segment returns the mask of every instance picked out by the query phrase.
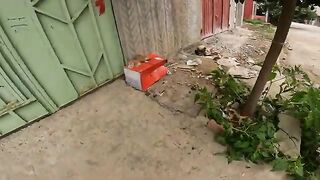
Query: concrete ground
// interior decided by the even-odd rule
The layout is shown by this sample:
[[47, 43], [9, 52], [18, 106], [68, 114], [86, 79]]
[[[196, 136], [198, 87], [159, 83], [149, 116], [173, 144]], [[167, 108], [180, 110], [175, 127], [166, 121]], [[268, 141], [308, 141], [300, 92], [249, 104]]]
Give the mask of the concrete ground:
[[289, 32], [288, 41], [292, 49], [289, 53], [286, 61], [284, 62], [290, 65], [301, 65], [303, 68], [309, 75], [314, 82], [320, 83], [320, 77], [319, 79], [320, 73], [320, 28], [316, 26], [307, 25], [303, 24], [293, 23]]
[[224, 155], [216, 155], [224, 151], [224, 147], [214, 142], [214, 134], [204, 126], [208, 119], [201, 117], [193, 118], [189, 116], [169, 110], [161, 106], [143, 93], [126, 86], [123, 80], [119, 79], [82, 98], [73, 104], [46, 118], [32, 125], [5, 138], [0, 140], [0, 158], [2, 162], [0, 166], [0, 180], [86, 180], [90, 179], [99, 180], [110, 179], [114, 180], [173, 179], [214, 180], [212, 179], [231, 180], [263, 179], [268, 180], [285, 179], [284, 173], [278, 172], [271, 172], [269, 166], [255, 165], [243, 162], [234, 162], [228, 165], [227, 160]]

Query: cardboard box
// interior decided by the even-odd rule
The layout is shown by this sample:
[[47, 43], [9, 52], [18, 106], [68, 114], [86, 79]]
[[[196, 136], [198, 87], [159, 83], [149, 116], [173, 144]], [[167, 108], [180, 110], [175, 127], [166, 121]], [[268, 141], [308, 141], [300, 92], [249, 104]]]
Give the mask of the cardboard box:
[[152, 85], [163, 77], [168, 73], [168, 68], [163, 65], [168, 61], [155, 54], [151, 54], [146, 58], [149, 59], [145, 62], [142, 62], [140, 65], [132, 67], [125, 67], [124, 69], [125, 77], [127, 84], [139, 90], [144, 91], [145, 91]]

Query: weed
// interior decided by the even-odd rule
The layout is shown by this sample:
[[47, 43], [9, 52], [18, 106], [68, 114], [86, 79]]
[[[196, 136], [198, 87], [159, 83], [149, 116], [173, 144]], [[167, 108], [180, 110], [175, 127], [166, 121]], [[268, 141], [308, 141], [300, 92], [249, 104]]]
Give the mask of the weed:
[[252, 20], [245, 20], [245, 22], [255, 25], [262, 25], [265, 23], [263, 21], [254, 19]]
[[[239, 103], [244, 103], [248, 95], [248, 87], [221, 70], [212, 71], [213, 81], [218, 90], [215, 95], [204, 88], [197, 93], [195, 101], [201, 104], [209, 119], [214, 119], [226, 129], [215, 137], [218, 142], [227, 146], [227, 156], [229, 161], [236, 160], [248, 160], [255, 163], [268, 162], [272, 162], [274, 170], [284, 170], [297, 179], [307, 179], [320, 178], [320, 100], [320, 90], [314, 87], [307, 75], [298, 67], [282, 68], [275, 66], [269, 80], [270, 86], [266, 90], [262, 99], [253, 118], [242, 117], [237, 113], [237, 109], [233, 109], [232, 104]], [[301, 157], [294, 159], [286, 156], [279, 151], [279, 146], [275, 138], [275, 133], [279, 130], [278, 123], [278, 117], [279, 113], [284, 111], [291, 112], [292, 115], [301, 121], [302, 136], [301, 151]], [[284, 81], [280, 86], [280, 90], [274, 99], [268, 96], [270, 87], [276, 80], [277, 73], [283, 76]]]

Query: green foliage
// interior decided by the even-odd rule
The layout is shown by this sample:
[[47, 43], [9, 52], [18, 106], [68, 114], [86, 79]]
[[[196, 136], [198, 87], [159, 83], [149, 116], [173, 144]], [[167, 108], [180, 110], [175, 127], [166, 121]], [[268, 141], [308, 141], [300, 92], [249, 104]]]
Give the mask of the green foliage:
[[[317, 18], [314, 8], [315, 5], [320, 5], [320, 1], [318, 0], [304, 0], [302, 1], [298, 0], [297, 6], [294, 17], [294, 21], [300, 22], [304, 22], [304, 20], [311, 20]], [[280, 16], [283, 5], [282, 6], [282, 1], [276, 0], [255, 0], [257, 1], [259, 6], [263, 11], [267, 11], [268, 10], [269, 12], [271, 23], [277, 23]]]
[[236, 125], [231, 123], [229, 125], [231, 128], [226, 129], [223, 133], [219, 135], [221, 140], [223, 138], [227, 145], [227, 154], [229, 160], [237, 160], [246, 159], [256, 163], [263, 161], [271, 161], [276, 154], [277, 154], [277, 150], [275, 144], [275, 140], [274, 135], [276, 131], [276, 127], [270, 122], [266, 121], [262, 121], [258, 123], [254, 121], [246, 120], [248, 121], [243, 121]]
[[220, 70], [216, 70], [211, 73], [213, 81], [218, 89], [218, 90], [224, 96], [220, 97], [219, 96], [219, 101], [222, 105], [226, 106], [228, 104], [236, 102], [241, 103], [245, 102], [245, 95], [247, 95], [249, 91], [247, 86], [243, 83], [235, 79], [224, 71], [219, 69]]
[[203, 108], [206, 112], [209, 119], [214, 119], [224, 127], [225, 131], [217, 136], [217, 141], [227, 145], [227, 154], [230, 161], [235, 160], [246, 159], [256, 163], [264, 161], [272, 161], [278, 153], [274, 135], [277, 129], [273, 122], [268, 120], [267, 115], [262, 115], [253, 120], [245, 117], [241, 117], [236, 111], [232, 110], [229, 106], [235, 103], [243, 103], [248, 95], [248, 89], [245, 85], [226, 73], [222, 70], [214, 70], [212, 73], [214, 83], [218, 90], [217, 96], [215, 97], [204, 88], [199, 91], [195, 100], [202, 105]]
[[282, 6], [282, 2], [278, 0], [257, 0], [259, 8], [266, 12], [267, 10], [269, 13], [269, 17], [271, 21], [271, 23], [277, 23], [279, 18], [281, 14]]
[[320, 91], [318, 88], [311, 87], [307, 88], [307, 89], [295, 92], [289, 100], [287, 100], [287, 109], [291, 111], [295, 116], [301, 120], [302, 126], [302, 135], [301, 154], [304, 159], [307, 165], [306, 170], [309, 175], [318, 170], [320, 166], [320, 127]]
[[259, 20], [245, 20], [248, 24], [252, 25], [251, 28], [255, 30], [260, 32], [263, 36], [264, 37], [271, 40], [273, 39], [274, 35], [276, 29], [274, 25], [265, 23]]
[[264, 22], [260, 20], [252, 19], [254, 20], [243, 20], [246, 22], [254, 25], [258, 25], [259, 26], [264, 24]]
[[305, 21], [303, 20], [315, 20], [317, 17], [317, 15], [314, 9], [313, 11], [311, 7], [297, 7], [296, 10], [294, 17], [294, 21], [302, 23]]
[[[269, 79], [270, 86], [280, 79], [276, 80], [277, 74], [281, 74], [283, 82], [280, 86], [280, 90], [274, 99], [267, 97], [270, 87], [264, 92], [265, 96], [261, 101], [253, 118], [242, 117], [237, 113], [237, 109], [232, 109], [230, 105], [236, 103], [242, 103], [247, 97], [248, 88], [244, 84], [240, 82], [221, 70], [212, 71], [213, 81], [219, 92], [215, 95], [206, 89], [201, 89], [196, 96], [196, 101], [200, 103], [210, 119], [214, 119], [226, 129], [215, 137], [217, 141], [227, 146], [227, 156], [229, 161], [236, 160], [249, 160], [256, 163], [267, 162], [272, 162], [273, 166], [273, 170], [282, 170], [286, 171], [296, 179], [320, 179], [320, 94], [320, 89], [314, 87], [307, 75], [298, 67], [281, 68], [275, 65]], [[279, 146], [275, 138], [275, 134], [278, 129], [278, 114], [283, 111], [288, 111], [297, 118], [301, 120], [302, 135], [301, 152], [301, 156], [297, 159], [290, 159], [277, 150]]]
[[302, 162], [300, 158], [293, 160], [288, 159], [290, 158], [282, 157], [278, 157], [272, 162], [273, 166], [273, 170], [276, 171], [286, 171], [291, 175], [295, 176], [296, 178], [303, 177], [304, 175], [304, 168]]
[[202, 107], [207, 113], [207, 117], [210, 119], [214, 119], [219, 123], [223, 123], [224, 119], [223, 114], [220, 103], [215, 98], [214, 100], [213, 94], [206, 89], [207, 88], [201, 88], [203, 89], [199, 89], [199, 91], [196, 95], [195, 98], [195, 102], [198, 102]]

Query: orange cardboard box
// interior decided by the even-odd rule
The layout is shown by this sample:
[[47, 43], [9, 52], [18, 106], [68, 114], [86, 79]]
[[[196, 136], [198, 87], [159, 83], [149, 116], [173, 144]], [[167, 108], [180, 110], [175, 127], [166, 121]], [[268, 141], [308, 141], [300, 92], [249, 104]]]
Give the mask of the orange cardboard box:
[[146, 91], [152, 85], [163, 77], [168, 73], [168, 68], [163, 65], [168, 61], [165, 59], [160, 57], [159, 55], [155, 54], [151, 54], [147, 57], [148, 61], [144, 62], [137, 66], [133, 67], [125, 67], [124, 71], [127, 84], [137, 89], [142, 91]]

